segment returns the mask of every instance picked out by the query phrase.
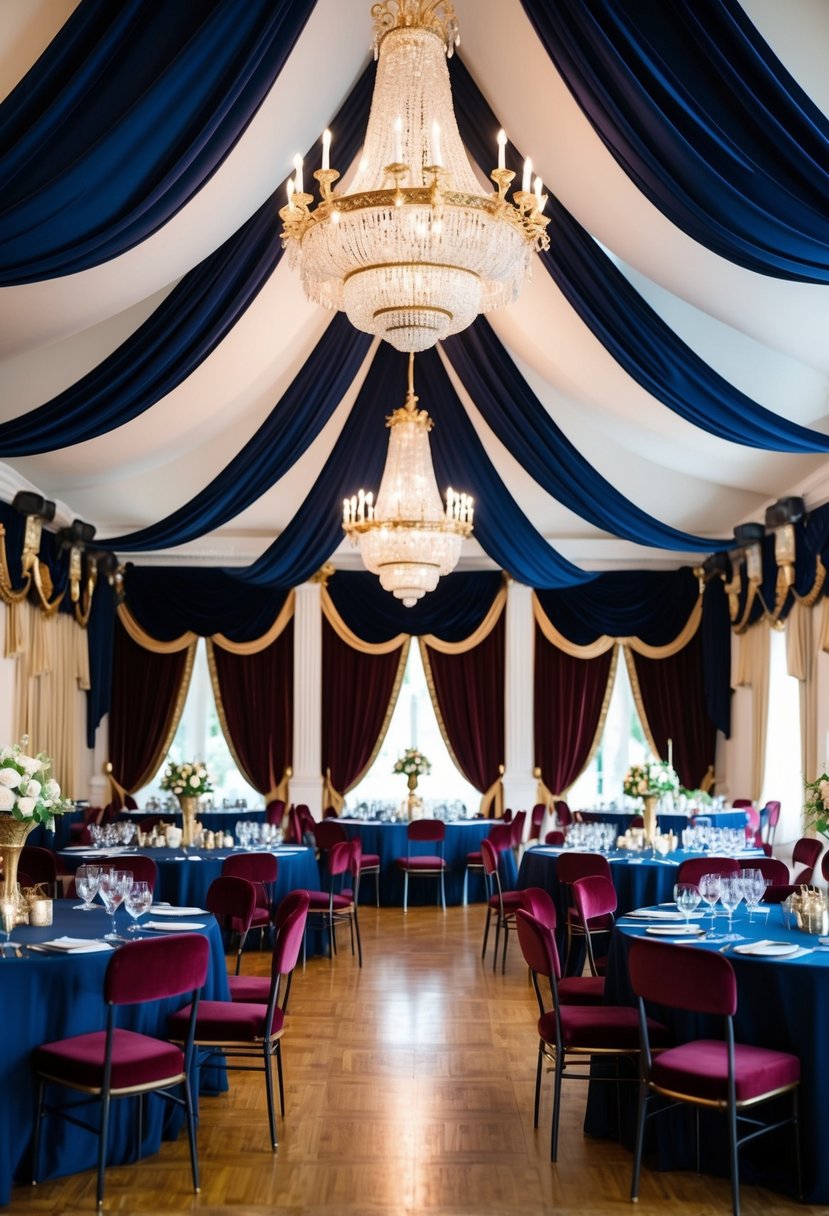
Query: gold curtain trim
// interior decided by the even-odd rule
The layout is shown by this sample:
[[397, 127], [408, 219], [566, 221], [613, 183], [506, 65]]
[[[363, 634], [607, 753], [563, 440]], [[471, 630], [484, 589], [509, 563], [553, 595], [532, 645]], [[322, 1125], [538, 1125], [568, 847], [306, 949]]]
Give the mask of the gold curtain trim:
[[53, 590], [52, 578], [48, 567], [36, 557], [33, 567], [33, 579], [44, 615], [50, 616], [57, 612], [66, 594], [65, 589], [53, 599], [49, 598]]
[[327, 768], [323, 784], [323, 796], [322, 801], [323, 813], [329, 807], [333, 807], [338, 817], [343, 809], [345, 800], [344, 795], [335, 789], [331, 781], [330, 768]]
[[457, 655], [465, 653], [477, 646], [487, 638], [499, 620], [507, 602], [507, 588], [504, 584], [497, 594], [488, 613], [476, 630], [466, 638], [458, 642], [448, 642], [432, 634], [423, 635], [422, 641], [438, 652], [449, 655]]
[[91, 563], [88, 567], [87, 579], [84, 587], [81, 592], [80, 603], [75, 603], [74, 612], [75, 620], [83, 629], [87, 629], [91, 611], [93, 598], [97, 583], [98, 573], [97, 563]]
[[749, 619], [757, 592], [757, 588], [755, 584], [749, 584], [743, 614], [739, 621], [735, 621], [737, 598], [734, 596], [734, 604], [731, 613], [733, 632], [738, 635], [743, 634], [748, 627]]
[[293, 616], [295, 607], [295, 591], [291, 589], [280, 612], [267, 632], [260, 637], [248, 642], [235, 642], [219, 632], [211, 636], [213, 644], [230, 653], [242, 656], [249, 656], [260, 652], [273, 643], [281, 634], [290, 622]]
[[460, 765], [450, 742], [437, 698], [428, 651], [428, 647], [424, 637], [418, 639], [427, 685], [442, 738], [452, 761], [457, 769], [468, 783], [473, 784]]
[[536, 803], [543, 803], [548, 809], [552, 810], [555, 799], [555, 795], [544, 782], [540, 766], [535, 766], [533, 770], [533, 776], [537, 783], [536, 792]]
[[[504, 801], [503, 778], [505, 767], [502, 763], [499, 767], [499, 775], [489, 788], [483, 794], [480, 806], [480, 811], [483, 818], [503, 819], [504, 809]], [[493, 816], [489, 815], [489, 807], [494, 804]]]
[[[383, 723], [370, 757], [361, 771], [343, 793], [342, 799], [344, 803], [344, 794], [356, 787], [370, 769], [378, 754], [387, 733], [390, 721], [397, 704], [411, 644], [411, 638], [407, 636], [402, 646], [394, 683], [389, 703]], [[332, 785], [331, 790], [336, 793]]]
[[321, 606], [323, 615], [333, 629], [339, 639], [359, 652], [377, 656], [391, 653], [404, 644], [411, 636], [406, 633], [400, 633], [388, 641], [380, 643], [369, 643], [358, 637], [347, 625], [337, 610], [325, 585], [321, 589]]
[[546, 641], [571, 657], [586, 660], [598, 658], [618, 643], [647, 658], [660, 659], [673, 656], [686, 646], [695, 635], [701, 623], [703, 602], [701, 591], [685, 624], [676, 637], [670, 642], [660, 646], [653, 646], [634, 636], [629, 637], [604, 635], [585, 645], [573, 643], [557, 630], [544, 611], [534, 591], [532, 597], [534, 617]]
[[[258, 789], [250, 774], [243, 765], [237, 752], [230, 734], [223, 704], [214, 651], [214, 639], [205, 638], [207, 663], [218, 717], [221, 729], [231, 755], [237, 767], [249, 785]], [[269, 776], [272, 784], [274, 775], [270, 772]], [[265, 792], [259, 789], [260, 794]]]
[[6, 531], [4, 525], [0, 522], [0, 600], [10, 605], [23, 601], [28, 594], [31, 584], [31, 573], [26, 573], [23, 586], [16, 591], [13, 589], [7, 561], [6, 544]]
[[656, 746], [655, 741], [645, 711], [633, 655], [627, 646], [624, 646], [624, 654], [634, 700], [645, 736], [653, 756], [660, 757], [660, 753]]
[[796, 600], [807, 608], [812, 608], [817, 602], [822, 592], [826, 576], [826, 568], [823, 563], [819, 554], [816, 559], [815, 578], [812, 587], [808, 593], [803, 596], [799, 596], [793, 587], [792, 590]]
[[122, 602], [117, 605], [117, 615], [132, 640], [144, 648], [158, 654], [172, 654], [194, 646], [199, 636], [192, 631], [188, 631], [176, 638], [166, 642], [160, 641], [146, 632], [133, 615], [126, 603]]

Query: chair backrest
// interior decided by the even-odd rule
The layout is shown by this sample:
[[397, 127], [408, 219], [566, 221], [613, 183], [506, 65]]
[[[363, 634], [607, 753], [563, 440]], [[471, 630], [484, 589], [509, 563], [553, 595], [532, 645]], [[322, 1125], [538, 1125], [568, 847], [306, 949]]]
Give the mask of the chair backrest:
[[521, 810], [516, 812], [511, 823], [511, 842], [512, 847], [516, 848], [523, 842], [524, 825], [526, 820], [527, 814], [525, 810]]
[[488, 838], [484, 838], [481, 842], [481, 854], [484, 871], [487, 877], [498, 876], [499, 857], [499, 853]]
[[295, 807], [291, 806], [288, 812], [288, 842], [300, 845], [303, 843], [303, 832], [300, 818]]
[[571, 825], [573, 821], [573, 815], [567, 803], [562, 800], [557, 800], [554, 805], [556, 816], [556, 821], [559, 827], [565, 828]]
[[285, 915], [275, 942], [272, 958], [272, 972], [273, 976], [288, 975], [296, 966], [306, 925], [307, 915], [310, 902], [310, 894], [306, 891], [296, 891], [291, 907]]
[[533, 806], [531, 813], [531, 824], [528, 838], [531, 840], [540, 838], [540, 831], [546, 811], [546, 807], [544, 803], [538, 803]]
[[825, 882], [826, 881], [829, 885], [829, 851], [826, 851], [821, 860], [821, 872]]
[[737, 988], [734, 970], [729, 960], [722, 954], [705, 950], [690, 950], [682, 946], [640, 938], [632, 939], [628, 958], [629, 976], [634, 993], [646, 1000], [662, 1005], [705, 1014], [733, 1016], [737, 1007]]
[[776, 827], [779, 821], [781, 810], [781, 803], [777, 800], [773, 800], [766, 803], [765, 811], [767, 812], [766, 819], [766, 824], [769, 830]]
[[317, 824], [307, 804], [297, 804], [295, 809], [303, 835], [306, 832], [314, 833]]
[[754, 858], [745, 858], [740, 861], [741, 870], [754, 869], [761, 871], [766, 879], [771, 881], [775, 885], [783, 885], [788, 884], [790, 880], [788, 866], [781, 860], [765, 856]]
[[126, 944], [113, 953], [108, 965], [104, 982], [104, 999], [111, 1005], [137, 1004], [175, 996], [202, 989], [207, 976], [210, 948], [207, 936], [192, 934], [176, 934], [168, 937], [140, 939]]
[[793, 865], [800, 865], [809, 870], [809, 877], [803, 877], [803, 871], [794, 873], [794, 882], [809, 883], [812, 876], [811, 872], [816, 864], [823, 850], [823, 845], [821, 841], [815, 838], [807, 837], [801, 837], [795, 844], [792, 856]]
[[697, 857], [687, 859], [681, 863], [677, 872], [677, 883], [697, 884], [703, 875], [709, 873], [716, 873], [721, 875], [739, 873], [740, 865], [736, 859], [721, 857]]
[[253, 853], [232, 854], [223, 860], [221, 875], [238, 876], [248, 879], [257, 889], [257, 906], [269, 908], [271, 903], [271, 887], [278, 880], [278, 860], [272, 853]]
[[511, 823], [513, 817], [513, 813], [511, 808], [505, 808], [502, 817], [502, 823]]
[[516, 925], [521, 951], [526, 963], [535, 974], [544, 976], [554, 982], [560, 978], [560, 962], [552, 930], [538, 919], [523, 909], [518, 909], [516, 913]]
[[545, 889], [537, 887], [524, 888], [521, 893], [524, 910], [554, 933], [557, 927], [557, 915], [555, 905], [551, 895]]
[[353, 855], [352, 842], [347, 840], [335, 843], [328, 852], [328, 870], [331, 877], [352, 871], [352, 861]]
[[442, 842], [445, 838], [446, 826], [443, 821], [435, 819], [418, 819], [410, 822], [407, 827], [407, 841], [412, 842]]
[[564, 846], [565, 842], [565, 833], [561, 830], [555, 829], [546, 833], [545, 838], [545, 844], [560, 847]]
[[753, 806], [753, 802], [751, 799], [739, 798], [732, 801], [732, 807], [735, 809], [747, 808]]
[[644, 816], [640, 814], [633, 814], [628, 821], [628, 825], [631, 829], [636, 828], [644, 828]]
[[612, 876], [610, 866], [607, 858], [600, 854], [592, 853], [585, 853], [565, 852], [558, 857], [557, 876], [559, 881], [569, 885], [582, 878], [597, 875], [604, 877], [612, 883]]
[[277, 827], [281, 826], [284, 817], [286, 805], [283, 799], [275, 799], [268, 802], [266, 806], [266, 822]]
[[586, 930], [589, 921], [595, 918], [614, 914], [617, 907], [617, 896], [613, 882], [601, 875], [591, 875], [577, 880], [572, 884], [571, 893], [573, 903], [579, 918]]
[[117, 857], [117, 868], [132, 873], [134, 881], [146, 881], [150, 890], [153, 894], [158, 878], [158, 868], [154, 859], [148, 855], [142, 854], [132, 855], [127, 854]]
[[280, 900], [274, 916], [274, 927], [277, 932], [281, 930], [288, 918], [293, 915], [297, 908], [307, 907], [310, 899], [309, 893], [301, 889], [290, 892]]
[[329, 819], [315, 824], [314, 829], [314, 835], [318, 849], [322, 851], [330, 850], [333, 845], [349, 840], [346, 828], [335, 819]]
[[223, 924], [232, 918], [240, 923], [240, 930], [244, 935], [249, 930], [257, 899], [257, 888], [247, 879], [241, 876], [225, 875], [214, 879], [208, 890], [205, 902], [206, 909], [212, 913]]
[[510, 847], [512, 831], [511, 825], [500, 822], [495, 822], [488, 832], [487, 838], [497, 852], [501, 852]]
[[54, 886], [57, 880], [57, 866], [55, 856], [50, 850], [39, 846], [24, 845], [21, 851], [19, 863], [32, 884], [42, 883]]

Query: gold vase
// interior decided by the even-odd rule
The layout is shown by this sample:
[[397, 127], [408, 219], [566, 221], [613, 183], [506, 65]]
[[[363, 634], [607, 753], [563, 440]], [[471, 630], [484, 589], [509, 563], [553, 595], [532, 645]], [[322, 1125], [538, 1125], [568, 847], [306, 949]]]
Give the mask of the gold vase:
[[188, 847], [194, 845], [196, 833], [196, 818], [199, 802], [198, 796], [192, 795], [178, 795], [178, 800], [181, 808], [182, 818], [182, 847]]
[[20, 821], [10, 815], [0, 815], [0, 856], [3, 866], [2, 882], [0, 882], [0, 902], [16, 901], [18, 866], [21, 852], [26, 839], [35, 826], [34, 820]]
[[409, 793], [407, 801], [407, 807], [408, 817], [410, 821], [417, 818], [419, 812], [422, 807], [422, 801], [417, 797], [415, 792], [417, 788], [418, 780], [418, 775], [414, 773], [408, 775], [408, 785]]
[[644, 811], [643, 816], [644, 838], [646, 844], [652, 847], [657, 833], [657, 819], [656, 815], [657, 811], [658, 799], [657, 795], [646, 795], [644, 798]]

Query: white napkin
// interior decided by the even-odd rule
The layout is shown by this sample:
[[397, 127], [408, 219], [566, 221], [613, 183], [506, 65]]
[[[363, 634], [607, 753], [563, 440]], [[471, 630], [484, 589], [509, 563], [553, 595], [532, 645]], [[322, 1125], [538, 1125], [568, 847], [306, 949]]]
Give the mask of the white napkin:
[[151, 906], [150, 913], [156, 916], [183, 916], [204, 915], [208, 914], [207, 910], [200, 907], [186, 906], [174, 906], [165, 904]]
[[76, 938], [68, 936], [64, 936], [59, 938], [36, 944], [39, 949], [68, 953], [86, 953], [108, 951], [113, 948], [110, 944], [102, 941], [83, 938]]
[[192, 930], [200, 930], [206, 927], [203, 923], [190, 922], [184, 921], [147, 921], [140, 928], [169, 932], [180, 932]]

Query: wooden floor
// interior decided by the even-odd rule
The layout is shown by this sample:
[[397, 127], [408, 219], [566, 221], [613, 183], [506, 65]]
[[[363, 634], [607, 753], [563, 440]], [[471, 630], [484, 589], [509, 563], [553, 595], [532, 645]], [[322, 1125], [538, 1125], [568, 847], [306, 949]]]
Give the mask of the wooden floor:
[[[333, 962], [316, 958], [296, 972], [284, 1048], [288, 1108], [277, 1155], [269, 1150], [262, 1074], [233, 1073], [229, 1094], [203, 1100], [199, 1138], [203, 1190], [197, 1197], [191, 1192], [186, 1137], [163, 1145], [159, 1156], [107, 1172], [106, 1210], [138, 1214], [190, 1211], [256, 1216], [274, 1213], [309, 1216], [399, 1216], [502, 1216], [601, 1213], [685, 1216], [731, 1213], [728, 1182], [689, 1174], [644, 1173], [638, 1207], [628, 1203], [631, 1155], [614, 1143], [587, 1140], [582, 1133], [584, 1086], [566, 1083], [558, 1165], [549, 1163], [550, 1096], [546, 1082], [539, 1132], [532, 1130], [536, 1006], [515, 940], [511, 941], [506, 976], [494, 975], [480, 960], [481, 905], [441, 912], [434, 908], [366, 910], [361, 914], [364, 942], [363, 971], [346, 951]], [[15, 1191], [10, 1212], [61, 1214], [95, 1211], [94, 1178], [89, 1173]], [[755, 1188], [743, 1187], [743, 1216], [826, 1213]], [[266, 955], [248, 955], [245, 970], [266, 971]]]

